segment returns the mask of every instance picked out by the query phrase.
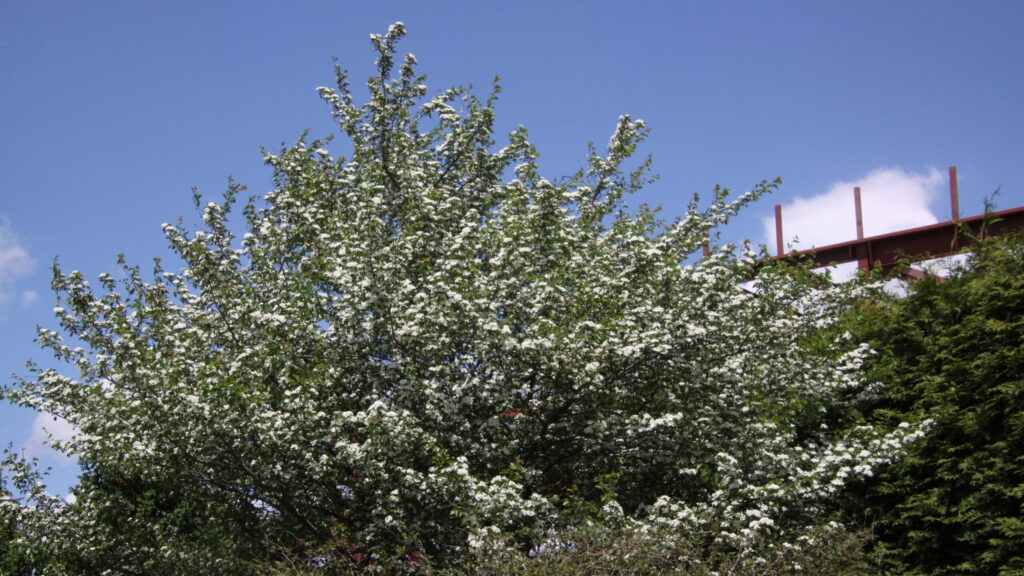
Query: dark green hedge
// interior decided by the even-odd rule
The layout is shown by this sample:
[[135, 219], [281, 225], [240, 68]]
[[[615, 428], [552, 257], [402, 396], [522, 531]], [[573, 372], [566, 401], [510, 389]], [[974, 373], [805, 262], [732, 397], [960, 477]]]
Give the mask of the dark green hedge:
[[970, 264], [946, 279], [927, 279], [913, 284], [907, 297], [871, 303], [851, 323], [856, 336], [871, 342], [878, 353], [869, 366], [871, 377], [886, 385], [865, 416], [875, 421], [934, 420], [929, 433], [901, 462], [883, 471], [849, 497], [848, 510], [873, 526], [887, 569], [899, 574], [1024, 574], [1024, 238], [988, 239], [974, 250]]

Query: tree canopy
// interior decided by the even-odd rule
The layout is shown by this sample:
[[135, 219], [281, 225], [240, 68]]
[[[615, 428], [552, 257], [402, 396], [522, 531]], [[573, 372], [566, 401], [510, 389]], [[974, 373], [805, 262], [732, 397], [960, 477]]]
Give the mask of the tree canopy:
[[[3, 503], [23, 536], [13, 539], [52, 573], [254, 573], [288, 564], [312, 570], [425, 570], [427, 566], [457, 567], [476, 555], [512, 550], [528, 558], [563, 545], [592, 520], [616, 525], [628, 533], [699, 538], [705, 551], [724, 546], [755, 562], [787, 547], [800, 547], [819, 526], [822, 500], [899, 452], [913, 428], [840, 427], [864, 382], [860, 370], [867, 349], [846, 336], [819, 338], [861, 290], [853, 285], [816, 287], [781, 266], [761, 266], [748, 248], [714, 244], [715, 230], [777, 183], [764, 182], [734, 200], [723, 188], [668, 223], [652, 207], [627, 205], [626, 197], [649, 181], [648, 161], [630, 160], [648, 131], [643, 122], [622, 116], [604, 151], [590, 146], [586, 167], [562, 179], [542, 178], [526, 130], [519, 128], [497, 149], [493, 132], [497, 88], [483, 101], [465, 88], [430, 95], [412, 54], [396, 63], [396, 43], [405, 29], [399, 24], [372, 38], [379, 73], [368, 81], [368, 102], [356, 105], [345, 71], [337, 70], [337, 87], [318, 89], [352, 148], [349, 158], [332, 156], [329, 140], [306, 139], [264, 157], [274, 172], [274, 190], [242, 206], [244, 234], [229, 217], [244, 189], [233, 183], [218, 203], [195, 198], [205, 226], [193, 231], [170, 223], [162, 228], [181, 270], [156, 261], [150, 274], [124, 262], [120, 277], [102, 274], [94, 287], [81, 272], [54, 271], [60, 330], [39, 329], [39, 343], [67, 364], [65, 371], [41, 367], [3, 391], [11, 399], [69, 420], [79, 433], [59, 448], [78, 457], [83, 472], [72, 503], [56, 502], [34, 483], [30, 468], [14, 466], [11, 476], [29, 486], [22, 496]], [[713, 249], [703, 260], [692, 256], [710, 241]], [[756, 290], [741, 286], [757, 270]]]

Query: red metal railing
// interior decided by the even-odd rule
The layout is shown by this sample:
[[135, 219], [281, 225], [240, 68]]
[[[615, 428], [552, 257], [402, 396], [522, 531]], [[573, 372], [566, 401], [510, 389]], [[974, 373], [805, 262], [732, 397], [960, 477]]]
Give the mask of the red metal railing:
[[960, 219], [959, 214], [958, 191], [955, 165], [949, 169], [952, 220], [941, 223], [864, 238], [859, 187], [854, 189], [857, 236], [856, 240], [800, 251], [785, 253], [783, 241], [781, 204], [775, 206], [776, 226], [777, 258], [781, 260], [798, 259], [809, 261], [817, 268], [846, 262], [857, 261], [859, 268], [863, 270], [881, 267], [883, 274], [903, 273], [908, 263], [921, 261], [956, 254], [982, 236], [1006, 234], [1024, 229], [1024, 206]]

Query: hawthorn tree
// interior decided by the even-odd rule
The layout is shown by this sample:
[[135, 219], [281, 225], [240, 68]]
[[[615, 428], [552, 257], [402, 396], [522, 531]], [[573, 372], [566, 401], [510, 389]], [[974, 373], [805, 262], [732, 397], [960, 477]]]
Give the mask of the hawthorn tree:
[[[727, 547], [754, 561], [774, 546], [795, 545], [815, 523], [822, 499], [896, 454], [913, 431], [836, 427], [863, 381], [858, 370], [866, 349], [843, 337], [822, 342], [814, 333], [831, 325], [860, 289], [850, 286], [816, 288], [783, 268], [759, 265], [750, 249], [722, 245], [698, 262], [692, 256], [740, 209], [777, 185], [764, 182], [734, 200], [720, 188], [705, 206], [695, 198], [684, 216], [666, 223], [649, 207], [628, 208], [625, 197], [649, 181], [648, 162], [628, 163], [647, 131], [642, 121], [621, 117], [604, 152], [591, 147], [586, 167], [558, 181], [542, 178], [524, 128], [496, 150], [493, 131], [497, 86], [485, 101], [458, 87], [430, 97], [413, 55], [394, 61], [402, 24], [373, 39], [379, 73], [368, 81], [369, 101], [358, 107], [340, 68], [336, 88], [318, 89], [352, 148], [350, 158], [332, 157], [327, 141], [302, 139], [277, 153], [264, 153], [276, 187], [242, 207], [246, 232], [237, 237], [228, 218], [243, 188], [232, 183], [221, 202], [196, 201], [206, 225], [197, 231], [166, 224], [163, 231], [183, 267], [171, 272], [158, 259], [150, 275], [124, 263], [122, 279], [101, 274], [95, 287], [79, 272], [54, 271], [61, 330], [39, 329], [39, 342], [78, 373], [39, 368], [4, 391], [10, 399], [69, 420], [79, 434], [57, 448], [78, 457], [83, 470], [71, 504], [58, 503], [39, 489], [17, 502], [4, 502], [50, 573], [252, 573], [289, 563], [312, 570], [411, 570], [464, 565], [477, 554], [517, 550], [527, 557], [564, 544], [575, 528], [599, 521], [633, 534], [698, 535], [704, 548]], [[740, 286], [757, 270], [759, 283], [753, 293]]]
[[0, 473], [0, 574], [11, 575], [18, 575], [28, 573], [31, 568], [31, 564], [24, 554], [23, 548], [18, 542], [19, 531], [18, 516], [15, 512], [17, 508], [10, 505], [13, 496], [7, 486], [6, 479]]

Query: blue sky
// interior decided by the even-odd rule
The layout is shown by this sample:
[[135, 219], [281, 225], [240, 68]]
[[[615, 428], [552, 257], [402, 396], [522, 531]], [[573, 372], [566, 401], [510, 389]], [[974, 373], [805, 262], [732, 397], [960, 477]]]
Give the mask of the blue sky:
[[[159, 224], [170, 221], [196, 222], [190, 188], [216, 197], [231, 175], [257, 195], [271, 189], [258, 149], [293, 141], [307, 128], [316, 136], [332, 132], [331, 118], [313, 88], [333, 83], [332, 57], [350, 70], [356, 88], [371, 72], [373, 58], [367, 36], [400, 19], [410, 30], [401, 48], [417, 55], [432, 91], [469, 83], [485, 93], [496, 74], [504, 87], [497, 112], [500, 131], [526, 125], [549, 178], [567, 174], [582, 164], [586, 141], [605, 142], [621, 113], [645, 119], [653, 131], [641, 153], [651, 153], [661, 179], [634, 200], [662, 205], [668, 217], [682, 212], [693, 193], [708, 193], [716, 183], [743, 192], [762, 179], [784, 178], [782, 190], [753, 207], [726, 230], [725, 237], [766, 242], [765, 222], [775, 202], [787, 205], [786, 237], [800, 236], [801, 247], [852, 238], [852, 186], [863, 187], [868, 234], [949, 219], [946, 167], [958, 165], [963, 215], [980, 213], [984, 197], [1001, 187], [1000, 209], [1024, 205], [1024, 49], [1018, 36], [1024, 21], [1024, 2], [866, 1], [855, 2], [501, 1], [374, 2], [154, 1], [54, 2], [6, 2], [0, 19], [0, 375], [25, 374], [25, 360], [48, 361], [32, 342], [36, 324], [54, 327], [48, 268], [54, 259], [91, 277], [114, 270], [118, 252], [143, 267], [155, 256], [168, 256]], [[74, 477], [74, 468], [38, 448], [40, 418], [0, 402], [0, 442], [22, 446], [53, 467], [58, 490]]]

